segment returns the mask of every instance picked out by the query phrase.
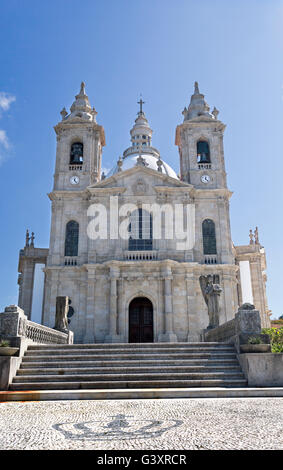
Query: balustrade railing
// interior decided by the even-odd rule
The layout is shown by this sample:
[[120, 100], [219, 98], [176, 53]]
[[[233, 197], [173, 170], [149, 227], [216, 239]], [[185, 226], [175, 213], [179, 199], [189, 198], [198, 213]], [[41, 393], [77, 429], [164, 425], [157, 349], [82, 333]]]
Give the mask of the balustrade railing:
[[198, 169], [211, 169], [211, 164], [209, 163], [201, 164], [200, 162], [198, 165]]
[[157, 255], [157, 251], [153, 251], [149, 250], [150, 251], [128, 251], [124, 252], [124, 259], [128, 260], [129, 261], [148, 261], [157, 260], [158, 256]]
[[69, 170], [72, 171], [81, 171], [83, 167], [82, 165], [69, 165]]
[[72, 256], [73, 257], [68, 256], [70, 257], [65, 257], [64, 260], [64, 265], [67, 266], [77, 266], [78, 264], [78, 257]]
[[217, 255], [204, 255], [204, 264], [208, 264], [209, 265], [214, 264], [218, 264], [218, 259]]
[[14, 341], [24, 338], [35, 343], [42, 344], [67, 344], [73, 342], [73, 334], [71, 331], [67, 332], [63, 332], [34, 322], [28, 319], [23, 310], [19, 307], [15, 305], [7, 306], [4, 312], [0, 313], [0, 338], [6, 339]]

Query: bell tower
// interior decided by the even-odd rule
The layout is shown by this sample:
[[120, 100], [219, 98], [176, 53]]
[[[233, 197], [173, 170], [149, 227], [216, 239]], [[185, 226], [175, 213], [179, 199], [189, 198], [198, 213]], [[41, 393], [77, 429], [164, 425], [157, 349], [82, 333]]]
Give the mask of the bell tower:
[[191, 97], [189, 106], [183, 109], [184, 122], [176, 127], [176, 145], [178, 145], [180, 158], [180, 170], [181, 180], [193, 184], [196, 188], [205, 189], [227, 188], [225, 165], [224, 160], [223, 137], [225, 126], [218, 118], [219, 111], [215, 107], [211, 113], [210, 108], [204, 99], [204, 95], [199, 92], [198, 82], [195, 82], [194, 93]]
[[62, 120], [54, 127], [57, 137], [56, 165], [55, 170], [53, 190], [63, 190], [84, 189], [91, 184], [100, 180], [101, 176], [101, 165], [102, 147], [105, 146], [104, 128], [96, 123], [96, 117], [97, 113], [94, 107], [92, 109], [85, 91], [85, 85], [82, 81], [80, 91], [70, 109], [69, 115], [64, 107], [61, 112]]

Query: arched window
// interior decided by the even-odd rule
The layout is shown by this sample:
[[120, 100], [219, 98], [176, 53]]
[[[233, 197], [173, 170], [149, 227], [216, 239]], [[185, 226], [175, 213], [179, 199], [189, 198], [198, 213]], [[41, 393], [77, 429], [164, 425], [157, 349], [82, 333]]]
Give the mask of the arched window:
[[140, 208], [131, 213], [130, 218], [129, 230], [130, 234], [128, 250], [135, 250], [152, 250], [152, 215], [148, 212]]
[[74, 222], [73, 220], [68, 222], [66, 226], [65, 245], [65, 256], [78, 256], [78, 251], [79, 229], [79, 225], [75, 220]]
[[203, 221], [202, 225], [203, 247], [203, 251], [204, 255], [208, 255], [217, 254], [216, 246], [216, 242], [215, 225], [212, 219], [207, 219]]
[[211, 163], [210, 157], [210, 153], [209, 146], [208, 142], [204, 141], [198, 141], [197, 144], [197, 157], [198, 163]]
[[83, 144], [80, 142], [76, 142], [71, 145], [70, 158], [70, 164], [74, 164], [78, 165], [83, 164]]

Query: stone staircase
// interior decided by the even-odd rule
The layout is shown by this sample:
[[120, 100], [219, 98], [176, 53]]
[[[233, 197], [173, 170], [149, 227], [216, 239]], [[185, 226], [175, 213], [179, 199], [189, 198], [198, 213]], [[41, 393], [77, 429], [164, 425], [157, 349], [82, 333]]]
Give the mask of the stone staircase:
[[126, 343], [124, 344], [95, 344], [73, 345], [45, 345], [29, 346], [24, 356], [20, 367], [10, 386], [9, 391], [79, 390], [118, 389], [141, 389], [215, 387], [234, 388], [247, 387], [247, 383], [239, 365], [234, 347], [224, 343], [146, 343], [140, 344]]

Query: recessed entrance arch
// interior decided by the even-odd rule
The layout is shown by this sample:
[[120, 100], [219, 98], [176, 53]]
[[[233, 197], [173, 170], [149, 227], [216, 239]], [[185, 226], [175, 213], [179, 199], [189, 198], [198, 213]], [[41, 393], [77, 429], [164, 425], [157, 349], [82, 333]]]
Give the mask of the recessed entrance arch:
[[130, 303], [129, 308], [129, 343], [148, 343], [153, 342], [153, 307], [152, 303], [148, 298], [144, 297], [138, 297], [133, 299]]

